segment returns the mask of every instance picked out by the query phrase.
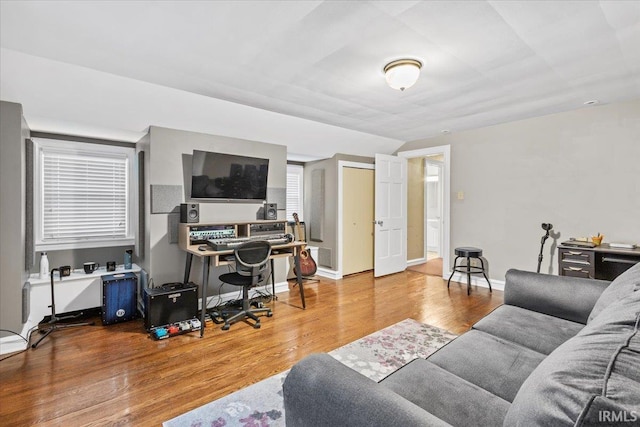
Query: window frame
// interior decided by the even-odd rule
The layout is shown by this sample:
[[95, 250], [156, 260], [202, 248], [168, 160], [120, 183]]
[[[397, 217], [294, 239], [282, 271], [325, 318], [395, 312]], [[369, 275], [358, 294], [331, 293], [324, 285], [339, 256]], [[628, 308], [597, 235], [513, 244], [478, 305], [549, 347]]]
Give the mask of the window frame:
[[296, 164], [287, 164], [286, 179], [288, 184], [288, 178], [289, 174], [294, 174], [298, 176], [299, 182], [299, 188], [298, 195], [300, 202], [297, 211], [290, 207], [288, 195], [289, 191], [288, 185], [286, 191], [286, 217], [287, 221], [293, 222], [294, 220], [292, 216], [289, 216], [289, 212], [293, 213], [293, 211], [297, 213], [300, 221], [303, 222], [304, 220], [304, 166]]
[[[135, 245], [137, 207], [135, 189], [135, 177], [134, 173], [135, 147], [125, 146], [57, 139], [39, 138], [31, 138], [34, 147], [33, 154], [33, 213], [34, 247], [35, 251], [61, 250], [126, 246]], [[43, 156], [45, 152], [72, 155], [80, 155], [113, 158], [126, 158], [126, 218], [125, 237], [119, 238], [94, 238], [82, 240], [72, 239], [45, 239], [43, 235], [44, 207]]]

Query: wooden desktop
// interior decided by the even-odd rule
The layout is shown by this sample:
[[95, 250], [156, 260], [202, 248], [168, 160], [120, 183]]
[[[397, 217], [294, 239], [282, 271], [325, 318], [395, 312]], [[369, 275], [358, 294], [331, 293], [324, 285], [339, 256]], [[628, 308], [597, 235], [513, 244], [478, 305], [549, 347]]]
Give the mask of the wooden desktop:
[[[179, 226], [179, 234], [178, 239], [179, 247], [187, 253], [183, 284], [189, 282], [192, 261], [194, 256], [201, 258], [203, 263], [202, 276], [202, 300], [200, 337], [204, 335], [207, 294], [207, 285], [209, 281], [210, 268], [212, 259], [214, 266], [219, 266], [233, 264], [234, 249], [215, 250], [204, 243], [192, 244], [190, 236], [193, 227], [200, 229], [210, 226], [233, 226], [237, 238], [259, 238], [260, 234], [251, 233], [253, 226], [276, 224], [284, 224], [286, 229], [287, 221], [277, 221], [258, 220], [253, 222], [219, 223], [196, 223], [190, 224], [182, 222]], [[296, 280], [300, 290], [302, 309], [306, 308], [303, 283], [300, 266], [300, 253], [308, 243], [301, 241], [292, 241], [284, 244], [272, 244], [271, 265], [271, 277], [273, 294], [275, 299], [274, 259], [280, 258], [293, 257], [296, 275]]]

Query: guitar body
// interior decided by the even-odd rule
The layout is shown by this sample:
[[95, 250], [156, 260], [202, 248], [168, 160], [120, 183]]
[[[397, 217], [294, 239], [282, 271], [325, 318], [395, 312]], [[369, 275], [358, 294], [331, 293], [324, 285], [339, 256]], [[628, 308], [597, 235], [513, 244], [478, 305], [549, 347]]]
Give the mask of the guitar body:
[[[300, 264], [300, 275], [304, 277], [313, 276], [317, 271], [317, 267], [316, 263], [311, 256], [310, 252], [303, 247], [300, 250], [299, 258]], [[297, 238], [301, 238], [300, 224], [299, 219], [297, 213], [292, 213], [295, 221]], [[294, 268], [294, 273], [298, 274], [295, 267]]]
[[[300, 272], [301, 276], [306, 277], [315, 275], [317, 271], [317, 266], [310, 254], [306, 249], [302, 249], [300, 253]], [[294, 268], [294, 272], [297, 274], [295, 267]]]

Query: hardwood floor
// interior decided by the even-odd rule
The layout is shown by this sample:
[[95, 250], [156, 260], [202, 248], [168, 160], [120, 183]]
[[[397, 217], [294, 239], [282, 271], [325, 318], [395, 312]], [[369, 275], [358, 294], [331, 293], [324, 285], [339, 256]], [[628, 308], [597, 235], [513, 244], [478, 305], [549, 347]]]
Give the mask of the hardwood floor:
[[208, 322], [203, 339], [192, 333], [156, 342], [145, 332], [141, 319], [109, 326], [95, 326], [57, 331], [44, 340], [37, 349], [31, 349], [0, 362], [0, 424], [7, 426], [45, 425], [78, 426], [116, 425], [157, 426], [169, 419], [289, 368], [309, 353], [329, 351], [406, 318], [411, 318], [461, 334], [483, 316], [502, 303], [504, 295], [499, 290], [489, 294], [488, 288], [474, 287], [470, 296], [466, 296], [466, 285], [452, 282], [449, 292], [442, 278], [407, 271], [374, 280], [371, 272], [359, 273], [337, 281], [327, 280], [305, 286], [307, 309], [302, 311], [297, 287], [290, 286], [290, 291], [278, 294], [279, 300], [270, 304], [275, 315], [262, 319], [262, 329], [256, 330], [244, 323], [234, 324], [229, 331], [220, 331], [220, 326]]

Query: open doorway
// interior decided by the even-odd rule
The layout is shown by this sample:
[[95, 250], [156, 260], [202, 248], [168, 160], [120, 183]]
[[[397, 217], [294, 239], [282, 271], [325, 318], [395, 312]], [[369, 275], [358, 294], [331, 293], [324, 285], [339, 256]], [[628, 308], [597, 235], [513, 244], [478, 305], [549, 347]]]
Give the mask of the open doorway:
[[450, 146], [439, 146], [430, 148], [401, 152], [397, 155], [409, 158], [408, 196], [409, 198], [407, 215], [409, 220], [407, 238], [408, 258], [408, 269], [430, 275], [445, 277], [449, 272], [449, 182]]

